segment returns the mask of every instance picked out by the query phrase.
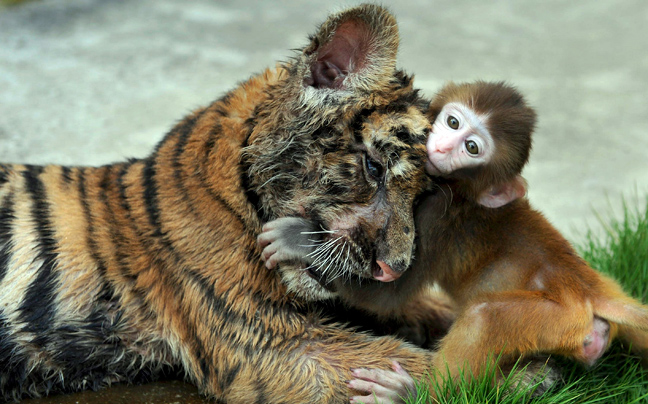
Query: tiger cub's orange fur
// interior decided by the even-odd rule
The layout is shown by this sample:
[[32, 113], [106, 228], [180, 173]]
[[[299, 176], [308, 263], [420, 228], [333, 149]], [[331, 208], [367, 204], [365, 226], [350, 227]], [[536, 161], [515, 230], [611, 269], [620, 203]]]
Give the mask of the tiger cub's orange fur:
[[253, 77], [207, 107], [199, 109], [176, 125], [148, 158], [100, 167], [0, 165], [0, 390], [5, 400], [104, 386], [114, 382], [151, 378], [166, 367], [180, 369], [208, 396], [230, 403], [342, 403], [352, 394], [345, 385], [352, 368], [363, 366], [388, 368], [392, 359], [398, 360], [414, 377], [422, 376], [431, 362], [431, 353], [394, 338], [361, 333], [329, 320], [309, 302], [336, 294], [323, 286], [318, 274], [300, 270], [271, 271], [264, 268], [255, 240], [264, 221], [283, 216], [299, 215], [318, 221], [324, 228], [338, 230], [338, 242], [346, 253], [335, 264], [346, 278], [355, 281], [370, 277], [377, 259], [403, 271], [410, 264], [414, 239], [412, 207], [414, 198], [426, 185], [424, 144], [430, 125], [422, 111], [426, 106], [412, 86], [412, 78], [395, 68], [398, 37], [395, 19], [381, 7], [365, 5], [330, 16], [295, 59]]

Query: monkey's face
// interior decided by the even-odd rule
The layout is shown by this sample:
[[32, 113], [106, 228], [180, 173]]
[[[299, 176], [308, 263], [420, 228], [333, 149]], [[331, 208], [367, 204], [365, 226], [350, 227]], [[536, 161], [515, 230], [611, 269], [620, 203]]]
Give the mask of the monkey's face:
[[428, 161], [425, 168], [431, 175], [440, 176], [449, 176], [461, 170], [468, 170], [483, 166], [490, 162], [495, 151], [495, 143], [487, 128], [488, 116], [477, 113], [470, 108], [460, 103], [454, 102], [445, 105], [435, 120], [432, 132], [429, 137], [427, 143]]

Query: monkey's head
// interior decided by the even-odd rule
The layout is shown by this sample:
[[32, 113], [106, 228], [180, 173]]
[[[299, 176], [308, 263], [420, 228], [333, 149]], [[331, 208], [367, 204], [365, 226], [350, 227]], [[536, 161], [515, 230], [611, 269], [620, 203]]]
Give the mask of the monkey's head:
[[427, 169], [430, 174], [457, 180], [465, 195], [477, 200], [485, 193], [497, 193], [503, 185], [519, 182], [516, 178], [528, 160], [531, 148], [531, 137], [535, 126], [536, 116], [534, 110], [527, 105], [522, 95], [514, 88], [502, 82], [479, 82], [459, 84], [450, 83], [442, 88], [431, 103], [427, 114], [435, 124], [427, 142], [428, 156]]
[[283, 281], [291, 291], [305, 299], [320, 299], [333, 296], [332, 280], [337, 277], [357, 282], [364, 278], [379, 278], [387, 272], [398, 273], [409, 267], [414, 246], [413, 201], [429, 181], [425, 173], [425, 144], [431, 125], [425, 114], [427, 104], [412, 86], [412, 78], [395, 68], [398, 43], [398, 32], [395, 18], [380, 6], [363, 5], [331, 16], [310, 39], [310, 43], [293, 61], [281, 67], [280, 80], [268, 90], [267, 101], [255, 112], [256, 122], [243, 156], [250, 187], [259, 199], [258, 208], [264, 221], [289, 216], [298, 216], [314, 221], [322, 231], [315, 263], [310, 266], [283, 263], [278, 267]]

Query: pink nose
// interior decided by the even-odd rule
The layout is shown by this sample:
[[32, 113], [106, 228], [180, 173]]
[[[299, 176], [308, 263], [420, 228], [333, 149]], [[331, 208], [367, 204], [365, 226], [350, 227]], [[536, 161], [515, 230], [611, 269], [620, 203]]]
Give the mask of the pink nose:
[[453, 150], [454, 144], [451, 138], [447, 137], [441, 137], [436, 139], [435, 144], [435, 148], [437, 152], [441, 153], [445, 153], [449, 152]]
[[402, 273], [395, 272], [388, 264], [382, 261], [376, 261], [379, 268], [374, 273], [374, 279], [378, 280], [382, 282], [391, 282], [395, 280], [400, 277]]

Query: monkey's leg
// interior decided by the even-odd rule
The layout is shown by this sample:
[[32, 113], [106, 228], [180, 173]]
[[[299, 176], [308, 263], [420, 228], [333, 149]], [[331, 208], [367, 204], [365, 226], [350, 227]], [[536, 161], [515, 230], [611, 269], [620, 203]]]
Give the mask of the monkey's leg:
[[498, 357], [503, 361], [510, 361], [522, 356], [536, 354], [541, 352], [571, 355], [583, 349], [584, 342], [593, 325], [593, 317], [586, 304], [574, 301], [564, 304], [559, 304], [544, 297], [541, 292], [529, 291], [513, 291], [493, 294], [467, 307], [459, 316], [447, 335], [442, 340], [434, 362], [435, 369], [439, 369], [441, 376], [456, 379], [463, 368], [466, 375], [482, 376], [485, 370], [494, 366]]

